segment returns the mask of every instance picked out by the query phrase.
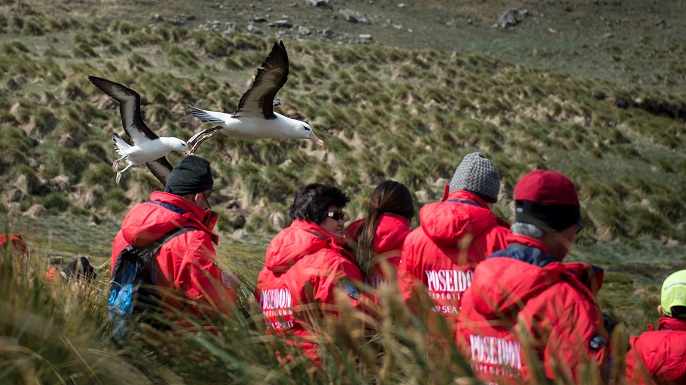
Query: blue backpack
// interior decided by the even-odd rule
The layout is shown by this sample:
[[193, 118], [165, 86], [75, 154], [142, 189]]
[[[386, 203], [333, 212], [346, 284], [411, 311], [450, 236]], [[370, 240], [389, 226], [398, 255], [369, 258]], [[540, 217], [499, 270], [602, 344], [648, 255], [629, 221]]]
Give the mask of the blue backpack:
[[[199, 229], [192, 227], [184, 227], [173, 230], [145, 247], [134, 247], [130, 245], [120, 252], [116, 260], [109, 286], [108, 315], [112, 325], [112, 331], [117, 337], [121, 338], [125, 335], [129, 319], [134, 315], [153, 315], [159, 311], [160, 299], [156, 289], [157, 277], [156, 256], [162, 245], [174, 237], [189, 231]], [[164, 325], [153, 325], [159, 327]]]

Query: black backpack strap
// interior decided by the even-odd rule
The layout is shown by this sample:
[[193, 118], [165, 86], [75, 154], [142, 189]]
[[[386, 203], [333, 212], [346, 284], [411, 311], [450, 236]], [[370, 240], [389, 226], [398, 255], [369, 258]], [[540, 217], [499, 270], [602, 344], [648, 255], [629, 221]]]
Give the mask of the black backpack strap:
[[[201, 229], [194, 227], [179, 227], [165, 234], [147, 246], [140, 248], [134, 248], [129, 255], [136, 259], [132, 262], [140, 266], [141, 276], [140, 286], [137, 290], [136, 304], [133, 309], [133, 313], [150, 312], [154, 314], [159, 306], [159, 294], [156, 289], [157, 279], [156, 256], [164, 244], [173, 238], [184, 233]], [[147, 321], [158, 328], [162, 328], [165, 326], [158, 323], [154, 318]]]
[[201, 229], [194, 227], [188, 226], [186, 227], [181, 227], [173, 230], [165, 234], [150, 244], [146, 246], [139, 248], [138, 252], [141, 257], [145, 266], [148, 267], [163, 245], [165, 243], [177, 236], [187, 232]]

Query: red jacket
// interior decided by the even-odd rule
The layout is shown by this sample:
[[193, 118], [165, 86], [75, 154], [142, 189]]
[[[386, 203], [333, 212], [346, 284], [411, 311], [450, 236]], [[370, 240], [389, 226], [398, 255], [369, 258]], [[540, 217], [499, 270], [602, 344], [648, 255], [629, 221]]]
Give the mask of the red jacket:
[[297, 344], [306, 356], [318, 363], [319, 349], [315, 327], [322, 315], [337, 316], [337, 311], [334, 298], [334, 288], [339, 287], [344, 291], [353, 307], [360, 308], [358, 285], [361, 280], [361, 273], [349, 254], [343, 247], [345, 240], [330, 233], [313, 223], [296, 219], [273, 239], [266, 250], [265, 267], [260, 271], [255, 291], [255, 296], [263, 311], [268, 332], [288, 336], [285, 342], [289, 344]]
[[474, 194], [459, 190], [444, 197], [441, 202], [425, 205], [420, 211], [420, 219], [421, 227], [412, 231], [405, 240], [403, 247], [401, 261], [398, 268], [398, 283], [403, 299], [416, 309], [416, 286], [423, 285], [435, 303], [431, 311], [445, 315], [451, 325], [456, 321], [462, 294], [471, 283], [473, 268], [490, 254], [506, 247], [505, 237], [510, 234], [509, 225], [490, 211], [486, 203]]
[[467, 358], [471, 360], [473, 370], [482, 380], [503, 383], [530, 383], [532, 363], [527, 357], [515, 330], [532, 339], [532, 352], [543, 365], [545, 377], [557, 378], [555, 365], [561, 365], [558, 369], [568, 371], [576, 380], [576, 370], [591, 359], [604, 371], [606, 358], [609, 354], [608, 337], [603, 325], [603, 317], [592, 292], [571, 271], [567, 266], [549, 254], [545, 246], [537, 240], [512, 234], [508, 239], [511, 244], [509, 249], [498, 251], [476, 267], [471, 286], [464, 295], [458, 324], [457, 343]]
[[[410, 223], [407, 219], [401, 216], [393, 214], [383, 214], [380, 217], [373, 241], [374, 252], [377, 255], [372, 264], [368, 273], [364, 278], [365, 284], [373, 288], [377, 288], [386, 284], [386, 279], [381, 268], [381, 263], [385, 262], [396, 271], [399, 263], [403, 243], [408, 234], [411, 232]], [[364, 222], [364, 218], [350, 224], [346, 230], [346, 238], [351, 240], [357, 242], [357, 233]]]
[[686, 384], [686, 321], [668, 317], [664, 317], [659, 320], [658, 330], [654, 330], [652, 325], [648, 325], [649, 330], [636, 337], [630, 337], [631, 350], [627, 353], [627, 383], [640, 385], [647, 384], [671, 385]]
[[[152, 192], [149, 201], [133, 206], [123, 221], [121, 230], [115, 237], [112, 248], [111, 273], [119, 253], [128, 245], [147, 246], [164, 235], [180, 227], [193, 227], [199, 230], [189, 231], [172, 238], [162, 245], [156, 260], [158, 268], [157, 283], [159, 287], [182, 292], [186, 298], [208, 304], [213, 304], [223, 313], [230, 314], [236, 299], [236, 294], [225, 272], [218, 267], [214, 245], [218, 243], [218, 236], [212, 232], [218, 216], [210, 211], [204, 211], [190, 202], [176, 195], [163, 192]], [[165, 305], [177, 309], [186, 306], [171, 299], [163, 297]], [[200, 309], [193, 307], [194, 313], [200, 314]]]

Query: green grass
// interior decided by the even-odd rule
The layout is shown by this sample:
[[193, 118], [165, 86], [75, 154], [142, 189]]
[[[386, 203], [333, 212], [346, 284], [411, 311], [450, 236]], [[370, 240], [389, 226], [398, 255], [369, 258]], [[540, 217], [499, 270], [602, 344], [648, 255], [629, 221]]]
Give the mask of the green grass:
[[[633, 335], [654, 319], [655, 291], [662, 278], [684, 265], [686, 178], [685, 128], [682, 118], [646, 112], [651, 105], [684, 110], [683, 65], [676, 57], [684, 51], [679, 21], [663, 33], [646, 26], [641, 39], [618, 38], [598, 41], [597, 27], [577, 18], [586, 32], [577, 42], [559, 43], [578, 27], [555, 34], [546, 30], [549, 18], [526, 19], [527, 29], [504, 31], [487, 29], [451, 38], [462, 50], [440, 48], [443, 34], [435, 38], [438, 49], [411, 49], [387, 46], [355, 46], [285, 40], [291, 63], [290, 79], [278, 96], [285, 103], [274, 110], [309, 121], [326, 146], [323, 150], [308, 141], [245, 140], [219, 136], [205, 143], [198, 154], [212, 159], [215, 172], [217, 209], [222, 212], [220, 261], [245, 276], [247, 302], [268, 241], [276, 231], [272, 217], [286, 213], [295, 189], [306, 182], [337, 184], [354, 198], [346, 209], [352, 218], [363, 216], [369, 191], [380, 181], [391, 178], [406, 183], [417, 196], [417, 208], [443, 196], [441, 178], [449, 179], [460, 158], [470, 151], [483, 151], [500, 169], [505, 197], [493, 210], [511, 220], [511, 192], [521, 175], [538, 167], [567, 173], [579, 188], [586, 225], [573, 259], [597, 263], [608, 271], [600, 303], [622, 317]], [[118, 105], [88, 82], [87, 75], [104, 76], [140, 92], [145, 120], [154, 132], [186, 139], [205, 126], [183, 112], [186, 104], [228, 112], [233, 111], [275, 39], [237, 34], [223, 37], [216, 33], [157, 23], [152, 27], [135, 2], [125, 2], [115, 9], [90, 2], [75, 3], [67, 16], [63, 7], [8, 0], [0, 2], [0, 188], [4, 197], [17, 187], [30, 195], [20, 202], [1, 202], [0, 211], [11, 217], [12, 229], [26, 235], [41, 261], [52, 255], [88, 255], [101, 264], [108, 260], [110, 243], [126, 210], [161, 186], [143, 166], [127, 171], [118, 187], [109, 165], [116, 155], [111, 144], [111, 132], [122, 133]], [[379, 367], [361, 368], [345, 356], [357, 347], [341, 339], [342, 349], [331, 354], [342, 366], [332, 365], [323, 377], [302, 368], [295, 370], [304, 382], [368, 382], [375, 376], [397, 382], [425, 381], [431, 369], [441, 374], [453, 370], [408, 351], [407, 341], [415, 337], [393, 335], [384, 343], [395, 355]], [[61, 340], [48, 339], [61, 377], [92, 384], [89, 369], [100, 364], [78, 361], [84, 346], [115, 358], [117, 368], [103, 369], [121, 371], [143, 356], [143, 349], [130, 358], [101, 340], [103, 293], [88, 297], [92, 313], [68, 316], [53, 308], [16, 307], [61, 324], [81, 322], [80, 316], [89, 316], [87, 337], [74, 350]], [[243, 378], [289, 382], [284, 368], [274, 369], [265, 349], [240, 353], [232, 346], [205, 335], [211, 342], [188, 339], [174, 355], [203, 343], [223, 370], [235, 370], [234, 353], [255, 373], [240, 372]], [[165, 363], [158, 372], [143, 374], [160, 382], [203, 382], [197, 368], [187, 367], [176, 373]], [[468, 3], [433, 4], [447, 15], [458, 7], [480, 24], [498, 13], [490, 3], [478, 13]], [[19, 375], [59, 383], [60, 379], [34, 356]], [[246, 216], [248, 240], [233, 240], [230, 217]], [[20, 215], [36, 202], [44, 205], [52, 215], [39, 220]], [[398, 46], [429, 46], [418, 32], [413, 40], [374, 33], [375, 39], [406, 40]], [[48, 180], [61, 175], [69, 177], [71, 192], [52, 191]], [[618, 96], [642, 108], [619, 109], [614, 104]], [[187, 5], [172, 0], [167, 12], [189, 12]], [[55, 292], [58, 306], [76, 294]], [[571, 0], [575, 12], [582, 12], [587, 3]], [[32, 283], [31, 296], [42, 296], [40, 287]], [[420, 8], [413, 13], [418, 20], [426, 16]], [[118, 16], [126, 13], [136, 15], [132, 21]], [[242, 314], [252, 311], [246, 301]], [[168, 157], [174, 165], [181, 155]], [[540, 37], [533, 42], [525, 34]]]
[[[468, 54], [458, 56], [432, 50], [413, 51], [381, 47], [339, 47], [323, 44], [288, 42], [294, 78], [279, 96], [286, 102], [276, 110], [308, 119], [328, 145], [323, 151], [303, 142], [250, 141], [221, 138], [205, 144], [199, 154], [217, 159], [218, 170], [223, 162], [239, 162], [232, 186], [245, 188], [250, 202], [259, 198], [285, 211], [289, 196], [302, 181], [323, 181], [350, 188], [394, 177], [410, 185], [413, 190], [430, 191], [430, 196], [440, 195], [440, 187], [432, 183], [438, 178], [448, 178], [463, 153], [478, 150], [499, 161], [505, 185], [512, 186], [525, 171], [535, 168], [555, 168], [568, 173], [572, 165], [586, 174], [576, 182], [587, 198], [588, 216], [599, 240], [644, 236], [685, 240], [678, 230], [683, 223], [678, 206], [686, 176], [679, 164], [686, 160], [677, 143], [683, 134], [677, 119], [662, 117], [651, 119], [643, 109], [618, 110], [611, 101], [614, 94], [658, 103], [683, 104], [683, 96], [633, 88], [602, 81], [570, 78], [548, 71], [515, 66], [487, 56]], [[40, 57], [40, 50], [55, 50], [56, 46], [38, 45], [36, 54], [10, 37], [4, 51], [19, 53], [2, 64], [17, 92], [1, 97], [0, 102], [10, 113], [4, 115], [3, 134], [10, 134], [10, 125], [22, 127], [30, 140], [23, 143], [43, 167], [38, 170], [39, 179], [67, 175], [74, 184], [84, 179], [105, 187], [137, 189], [131, 182], [119, 187], [105, 184], [108, 178], [95, 178], [93, 166], [115, 155], [94, 143], [107, 143], [110, 131], [121, 132], [116, 105], [85, 80], [85, 73], [106, 76], [142, 91], [146, 122], [161, 134], [171, 134], [186, 138], [201, 127], [198, 121], [183, 115], [184, 104], [197, 104], [205, 108], [232, 111], [270, 42], [236, 34], [225, 38], [211, 32], [187, 31], [176, 27], [142, 28], [123, 22], [100, 24], [97, 20], [89, 24], [74, 23], [52, 35], [65, 33], [65, 39], [95, 49], [94, 54], [58, 59]], [[281, 164], [304, 150], [312, 160], [284, 175], [266, 174], [278, 187], [265, 191], [261, 167]], [[112, 61], [102, 61], [97, 53], [118, 41], [130, 46], [126, 52], [108, 54]], [[113, 193], [98, 211], [124, 209]], [[221, 71], [227, 52], [219, 52], [217, 46], [230, 51], [230, 59], [239, 64], [230, 72]], [[87, 141], [78, 148], [54, 148], [56, 143], [69, 143]], [[47, 71], [58, 75], [56, 82], [40, 77]], [[656, 186], [650, 191], [635, 186], [636, 182]], [[454, 86], [434, 87], [440, 78]], [[97, 30], [116, 34], [102, 39]], [[191, 68], [190, 72], [178, 72], [177, 67]], [[75, 196], [64, 197], [75, 206]], [[144, 54], [149, 50], [159, 51], [159, 55]], [[312, 91], [309, 84], [318, 84], [317, 91]], [[232, 161], [219, 154], [231, 153]], [[654, 130], [655, 122], [666, 129]], [[15, 154], [20, 163], [26, 155]], [[346, 165], [332, 160], [347, 159]], [[385, 155], [397, 150], [398, 156]]]
[[[316, 328], [323, 351], [321, 370], [299, 357], [281, 366], [276, 362], [274, 351], [291, 352], [297, 357], [301, 356], [264, 331], [260, 310], [252, 297], [257, 271], [262, 267], [263, 240], [252, 238], [217, 249], [221, 264], [240, 274], [243, 282], [234, 316], [212, 318], [213, 332], [161, 332], [133, 323], [129, 327], [136, 332], [135, 338], [122, 341], [112, 337], [106, 317], [108, 264], [98, 268], [98, 278], [92, 285], [64, 284], [44, 281], [41, 275], [50, 250], [34, 243], [44, 231], [55, 232], [50, 238], [66, 237], [63, 232], [73, 224], [50, 223], [44, 228], [32, 221], [22, 220], [9, 227], [13, 231], [31, 228], [31, 258], [27, 270], [20, 274], [4, 256], [0, 267], [0, 309], [0, 328], [3, 338], [3, 347], [0, 351], [4, 364], [0, 376], [3, 383], [35, 382], [84, 384], [167, 383], [181, 384], [204, 383], [268, 384], [319, 383], [339, 384], [360, 383], [408, 384], [429, 382], [450, 383], [457, 377], [467, 382], [471, 377], [471, 369], [456, 348], [440, 349], [427, 342], [426, 328], [439, 332], [444, 325], [426, 325], [423, 317], [415, 317], [397, 298], [392, 288], [381, 295], [386, 307], [379, 318], [370, 322], [363, 334], [358, 316], [351, 309], [343, 310], [337, 320], [323, 318]], [[620, 314], [623, 306], [634, 309], [632, 321], [645, 322], [650, 316], [639, 316], [654, 308], [656, 286], [643, 285], [630, 297], [614, 298], [611, 307]], [[632, 278], [615, 272], [607, 276], [603, 291], [619, 293], [616, 286], [632, 286]], [[93, 228], [98, 232], [116, 229], [116, 224], [108, 220]], [[208, 319], [189, 317], [190, 322], [206, 323]], [[92, 241], [79, 238], [72, 245], [82, 245]], [[635, 296], [641, 290], [647, 292], [637, 301]], [[586, 375], [581, 381], [592, 381], [593, 375]], [[622, 359], [622, 352], [615, 352], [615, 359]], [[556, 383], [566, 383], [561, 375]], [[617, 334], [615, 338], [626, 339], [625, 335]], [[101, 261], [91, 258], [96, 266]], [[534, 385], [547, 383], [534, 380]]]

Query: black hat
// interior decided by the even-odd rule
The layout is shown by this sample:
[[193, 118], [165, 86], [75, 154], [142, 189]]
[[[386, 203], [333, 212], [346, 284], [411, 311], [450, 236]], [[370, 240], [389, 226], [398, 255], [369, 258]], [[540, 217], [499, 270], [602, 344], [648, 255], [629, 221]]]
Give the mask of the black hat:
[[190, 155], [181, 160], [172, 170], [168, 178], [165, 188], [165, 192], [169, 192], [180, 196], [199, 193], [209, 190], [213, 187], [213, 180], [209, 162], [205, 159], [198, 156]]

